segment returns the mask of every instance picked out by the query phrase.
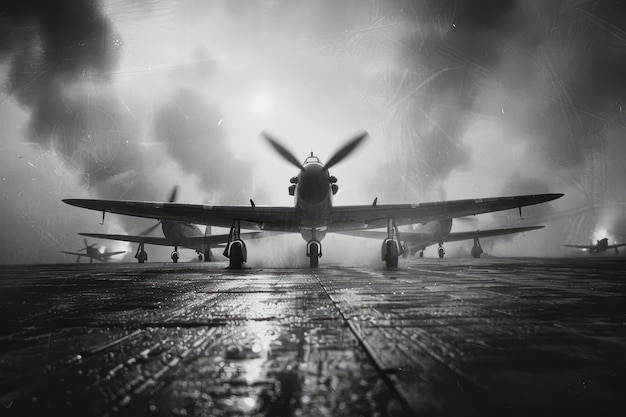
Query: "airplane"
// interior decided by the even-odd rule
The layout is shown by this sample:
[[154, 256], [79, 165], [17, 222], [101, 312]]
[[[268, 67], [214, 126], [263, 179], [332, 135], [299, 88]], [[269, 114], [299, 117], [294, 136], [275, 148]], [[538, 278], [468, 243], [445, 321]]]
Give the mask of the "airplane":
[[397, 268], [400, 251], [397, 231], [399, 226], [518, 208], [543, 203], [562, 197], [561, 193], [444, 201], [413, 204], [377, 204], [377, 199], [370, 205], [333, 206], [332, 199], [338, 190], [337, 178], [328, 171], [353, 152], [369, 134], [362, 130], [333, 154], [325, 165], [312, 152], [302, 163], [286, 148], [265, 131], [260, 133], [279, 155], [298, 169], [298, 174], [290, 179], [289, 194], [294, 197], [294, 206], [257, 206], [251, 199], [250, 206], [222, 206], [158, 202], [90, 199], [62, 199], [64, 203], [78, 207], [103, 212], [103, 218], [106, 212], [133, 216], [210, 225], [231, 228], [224, 253], [231, 269], [240, 269], [247, 260], [247, 252], [245, 244], [241, 237], [241, 229], [299, 233], [306, 242], [306, 253], [311, 268], [317, 268], [322, 254], [321, 242], [327, 233], [352, 230], [387, 228], [387, 236], [383, 241], [381, 251], [382, 259], [388, 268]]
[[[423, 253], [427, 246], [438, 244], [438, 254], [441, 259], [445, 256], [444, 242], [452, 242], [473, 239], [474, 243], [470, 253], [475, 258], [479, 258], [483, 252], [479, 239], [484, 237], [488, 237], [518, 233], [539, 229], [546, 226], [534, 226], [510, 228], [504, 228], [458, 232], [450, 232], [452, 227], [453, 219], [449, 218], [429, 222], [421, 224], [410, 231], [406, 231], [398, 232], [398, 239], [401, 243], [401, 249], [403, 257], [419, 253], [419, 257], [423, 257]], [[358, 231], [338, 232], [342, 234], [361, 237], [380, 239], [386, 237], [387, 232], [366, 230], [364, 231]]]
[[86, 239], [84, 239], [85, 248], [79, 249], [79, 251], [85, 251], [85, 253], [60, 251], [62, 253], [77, 256], [76, 263], [80, 262], [80, 257], [86, 257], [90, 259], [90, 263], [93, 263], [94, 259], [98, 260], [102, 262], [108, 262], [111, 258], [113, 256], [126, 253], [126, 251], [109, 252], [107, 248], [103, 252], [99, 250], [96, 244], [89, 245]]
[[604, 238], [599, 240], [598, 239], [596, 244], [584, 245], [568, 244], [564, 244], [561, 246], [567, 247], [581, 249], [585, 251], [588, 251], [590, 255], [605, 251], [609, 249], [614, 249], [615, 254], [619, 254], [618, 247], [626, 246], [626, 243], [608, 245], [608, 238]]
[[[195, 250], [198, 255], [198, 260], [210, 261], [212, 257], [211, 248], [214, 245], [221, 245], [227, 243], [230, 235], [211, 235], [211, 226], [207, 226], [205, 232], [202, 232], [198, 226], [188, 222], [172, 221], [160, 219], [157, 223], [137, 235], [110, 234], [92, 233], [79, 233], [79, 235], [96, 238], [139, 243], [135, 256], [139, 263], [143, 263], [147, 261], [148, 255], [145, 249], [145, 244], [164, 246], [171, 246], [175, 248], [171, 254], [171, 258], [174, 263], [178, 263], [179, 257], [178, 247], [183, 247]], [[156, 229], [160, 224], [164, 237], [146, 236]], [[176, 199], [178, 188], [174, 187], [170, 195], [169, 202], [173, 203]], [[251, 238], [255, 237], [262, 232], [254, 232], [243, 235]]]

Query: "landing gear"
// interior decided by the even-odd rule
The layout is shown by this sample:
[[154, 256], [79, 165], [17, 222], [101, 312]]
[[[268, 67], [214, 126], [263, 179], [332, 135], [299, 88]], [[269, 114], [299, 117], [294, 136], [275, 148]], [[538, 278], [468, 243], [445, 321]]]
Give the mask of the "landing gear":
[[310, 268], [315, 269], [313, 268], [318, 268], [319, 264], [319, 259], [322, 255], [321, 250], [321, 242], [317, 241], [318, 240], [314, 240], [307, 243], [307, 255], [310, 260]]
[[419, 257], [422, 258], [424, 257], [424, 252], [423, 250], [419, 250]]
[[227, 246], [229, 261], [229, 268], [232, 269], [238, 270], [242, 269], [242, 265], [247, 259], [247, 252], [245, 244], [241, 239], [232, 242]]
[[382, 258], [385, 262], [387, 268], [397, 268], [398, 264], [399, 253], [399, 249], [398, 245], [396, 241], [388, 238], [383, 243], [381, 251]]
[[212, 260], [212, 256], [211, 251], [212, 250], [208, 249], [204, 251], [204, 261], [207, 262], [211, 261]]
[[471, 250], [471, 253], [472, 257], [476, 258], [480, 258], [480, 257], [483, 252], [483, 251], [478, 238], [474, 238], [474, 244]]
[[398, 242], [398, 232], [397, 228], [393, 219], [388, 219], [388, 223], [387, 228], [388, 236], [383, 242], [381, 249], [381, 256], [383, 261], [385, 261], [387, 268], [397, 268], [399, 255], [405, 253], [401, 249]]
[[443, 247], [443, 243], [439, 243], [438, 252], [439, 258], [444, 258], [445, 254], [445, 248]]
[[223, 254], [229, 258], [229, 268], [237, 270], [242, 269], [243, 263], [247, 261], [247, 251], [245, 243], [240, 238], [240, 220], [234, 220], [229, 235], [229, 240]]
[[144, 243], [140, 243], [136, 252], [135, 257], [138, 261], [139, 263], [143, 263], [147, 261], [148, 257], [147, 253], [144, 249]]
[[176, 246], [174, 251], [171, 254], [171, 258], [173, 262], [174, 263], [178, 263], [179, 258], [179, 254], [177, 250], [177, 246]]

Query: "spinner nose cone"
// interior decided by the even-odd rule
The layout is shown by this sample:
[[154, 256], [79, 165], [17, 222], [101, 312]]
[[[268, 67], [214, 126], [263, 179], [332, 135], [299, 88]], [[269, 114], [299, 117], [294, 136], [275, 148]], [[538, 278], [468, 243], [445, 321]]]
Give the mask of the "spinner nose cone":
[[306, 202], [310, 204], [315, 204], [323, 202], [327, 198], [329, 191], [329, 179], [327, 171], [323, 170], [323, 166], [314, 164], [305, 167], [305, 170], [301, 172], [298, 183], [301, 198]]

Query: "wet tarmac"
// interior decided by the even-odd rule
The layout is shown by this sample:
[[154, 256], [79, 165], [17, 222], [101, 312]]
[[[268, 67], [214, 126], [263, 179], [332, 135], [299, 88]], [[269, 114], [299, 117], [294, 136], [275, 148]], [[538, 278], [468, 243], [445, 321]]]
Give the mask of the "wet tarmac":
[[291, 416], [338, 416], [433, 415], [484, 416], [623, 415], [626, 405], [626, 259], [618, 257], [604, 258], [593, 257], [572, 259], [403, 259], [398, 270], [323, 265], [320, 269], [270, 269], [226, 270], [226, 263], [150, 264], [79, 264], [23, 266], [0, 266], [0, 312], [3, 320], [0, 336], [0, 415]]

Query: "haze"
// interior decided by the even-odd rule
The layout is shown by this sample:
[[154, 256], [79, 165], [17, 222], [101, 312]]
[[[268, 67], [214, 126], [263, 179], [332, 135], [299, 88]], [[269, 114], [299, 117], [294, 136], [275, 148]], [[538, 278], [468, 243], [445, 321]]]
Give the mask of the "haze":
[[[465, 229], [545, 223], [543, 230], [498, 240], [497, 248], [486, 241], [483, 247], [497, 255], [559, 256], [571, 254], [560, 243], [584, 243], [607, 236], [613, 242], [626, 241], [626, 224], [624, 220], [626, 133], [623, 107], [626, 91], [626, 9], [613, 1], [401, 1], [397, 0], [303, 1], [57, 1], [32, 0], [3, 5], [0, 15], [0, 227], [1, 263], [74, 262], [58, 251], [82, 248], [84, 240], [76, 232], [137, 233], [154, 221], [109, 215], [102, 226], [100, 214], [63, 205], [61, 198], [92, 198], [166, 200], [174, 184], [179, 186], [178, 202], [224, 204], [292, 205], [287, 188], [295, 170], [271, 150], [258, 134], [266, 128], [303, 160], [312, 151], [324, 161], [354, 132], [366, 128], [371, 137], [356, 153], [332, 169], [340, 188], [334, 204], [396, 203], [562, 191], [566, 197], [549, 204], [525, 209], [523, 222], [516, 211], [480, 216]], [[150, 258], [166, 260], [171, 249], [153, 249]], [[98, 242], [113, 250], [136, 249], [122, 243]]]

